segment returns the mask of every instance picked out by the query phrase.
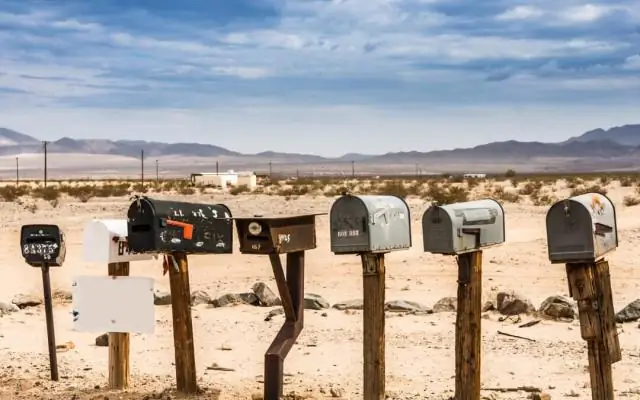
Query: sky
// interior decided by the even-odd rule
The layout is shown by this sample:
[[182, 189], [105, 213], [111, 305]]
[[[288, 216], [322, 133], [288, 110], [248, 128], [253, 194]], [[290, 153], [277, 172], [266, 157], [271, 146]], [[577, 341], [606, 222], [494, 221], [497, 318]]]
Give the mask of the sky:
[[352, 152], [375, 154], [393, 151], [422, 151], [473, 146], [496, 140], [559, 141], [592, 129], [640, 122], [640, 0], [579, 1], [575, 0], [293, 0], [1, 0], [0, 5], [0, 125], [49, 141], [62, 137], [122, 139], [210, 143], [248, 154], [268, 150], [336, 156]]

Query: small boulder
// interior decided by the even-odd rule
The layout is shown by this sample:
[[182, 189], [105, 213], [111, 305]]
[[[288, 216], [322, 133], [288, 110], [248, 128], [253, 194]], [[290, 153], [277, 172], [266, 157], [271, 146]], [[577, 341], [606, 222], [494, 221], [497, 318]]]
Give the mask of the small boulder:
[[502, 314], [507, 316], [525, 314], [535, 311], [535, 308], [529, 300], [522, 297], [514, 292], [499, 292], [497, 295], [497, 300], [496, 309]]
[[330, 307], [330, 303], [327, 302], [324, 298], [319, 295], [311, 293], [307, 293], [304, 297], [304, 308], [310, 310], [319, 310], [326, 309]]
[[99, 347], [105, 347], [109, 346], [109, 337], [108, 333], [105, 333], [95, 338], [95, 345]]
[[219, 307], [232, 306], [242, 304], [252, 304], [245, 300], [251, 300], [241, 294], [229, 293], [221, 296], [211, 301], [211, 304], [215, 307]]
[[357, 299], [353, 300], [350, 300], [337, 303], [333, 305], [333, 308], [340, 310], [361, 310], [364, 308], [363, 301], [362, 299]]
[[638, 321], [640, 318], [640, 299], [637, 299], [629, 304], [621, 310], [616, 314], [616, 322], [621, 323]]
[[261, 306], [267, 307], [271, 307], [275, 306], [282, 305], [280, 298], [263, 282], [257, 282], [253, 285], [252, 290], [257, 297]]
[[34, 295], [28, 294], [18, 294], [13, 298], [12, 303], [18, 307], [18, 308], [22, 309], [30, 307], [35, 307], [41, 305], [44, 301], [39, 297]]
[[154, 305], [171, 305], [172, 302], [171, 297], [171, 293], [167, 291], [161, 290], [155, 290], [154, 293]]
[[191, 305], [194, 306], [202, 304], [209, 304], [213, 301], [212, 300], [209, 294], [203, 290], [199, 290], [194, 292], [191, 294]]
[[572, 320], [576, 318], [578, 314], [577, 303], [573, 300], [564, 296], [550, 296], [541, 303], [539, 310], [540, 313], [546, 316], [557, 319], [567, 319]]
[[401, 300], [388, 301], [390, 302], [385, 303], [385, 310], [395, 312], [413, 312], [426, 313], [428, 314], [433, 312], [430, 308], [424, 305], [420, 304], [416, 302]]
[[435, 303], [433, 307], [433, 313], [446, 312], [456, 312], [457, 308], [457, 297], [444, 297]]
[[14, 304], [6, 303], [4, 302], [0, 302], [0, 317], [19, 311], [19, 307]]
[[270, 311], [265, 318], [265, 321], [271, 321], [273, 317], [284, 314], [284, 309], [280, 307], [281, 308], [277, 308]]

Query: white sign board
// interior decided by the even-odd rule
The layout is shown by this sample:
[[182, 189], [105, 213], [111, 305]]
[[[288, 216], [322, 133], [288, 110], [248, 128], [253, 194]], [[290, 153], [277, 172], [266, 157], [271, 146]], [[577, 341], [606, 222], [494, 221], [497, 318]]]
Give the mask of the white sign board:
[[73, 290], [73, 305], [74, 331], [103, 333], [110, 332], [129, 332], [153, 334], [155, 326], [154, 289], [154, 278], [143, 277], [79, 276], [74, 279]]
[[127, 221], [124, 219], [104, 219], [100, 220], [92, 220], [86, 224], [83, 236], [83, 251], [85, 261], [100, 263], [112, 263], [149, 260], [153, 259], [155, 255], [149, 254], [145, 254], [129, 253], [126, 239], [127, 235]]

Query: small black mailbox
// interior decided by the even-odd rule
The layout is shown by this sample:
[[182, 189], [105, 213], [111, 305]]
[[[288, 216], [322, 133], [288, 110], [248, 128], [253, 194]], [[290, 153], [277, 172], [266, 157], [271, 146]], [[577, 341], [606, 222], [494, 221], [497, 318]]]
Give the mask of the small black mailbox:
[[63, 265], [66, 254], [66, 246], [63, 232], [58, 226], [45, 224], [36, 224], [32, 225], [22, 225], [21, 232], [20, 242], [23, 259], [24, 258], [26, 263], [34, 267], [41, 267], [44, 265], [55, 267], [59, 267]]
[[258, 216], [242, 218], [235, 218], [237, 231], [240, 244], [240, 252], [244, 254], [276, 254], [289, 253], [308, 250], [316, 248], [316, 240], [315, 219], [316, 215], [326, 215], [326, 213], [293, 216], [271, 217]]
[[190, 254], [227, 254], [232, 253], [233, 229], [232, 217], [229, 208], [222, 204], [203, 204], [158, 200], [143, 196], [135, 199], [129, 208], [127, 215], [127, 240], [130, 251], [138, 253], [160, 253], [183, 252]]

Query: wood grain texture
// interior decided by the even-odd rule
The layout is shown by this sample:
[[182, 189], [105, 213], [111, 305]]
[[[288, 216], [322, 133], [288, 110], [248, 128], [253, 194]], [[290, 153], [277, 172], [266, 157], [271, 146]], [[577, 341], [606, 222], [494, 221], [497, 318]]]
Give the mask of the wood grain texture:
[[363, 253], [361, 257], [363, 270], [363, 317], [364, 321], [363, 330], [363, 362], [364, 400], [385, 400], [385, 394], [385, 267], [384, 254]]
[[[108, 385], [110, 389], [119, 390], [127, 389], [130, 384], [130, 333], [116, 333], [110, 332], [108, 336], [109, 350], [108, 362], [109, 368]], [[130, 268], [129, 262], [122, 262], [118, 263], [112, 263], [108, 264], [108, 276], [128, 276]]]

